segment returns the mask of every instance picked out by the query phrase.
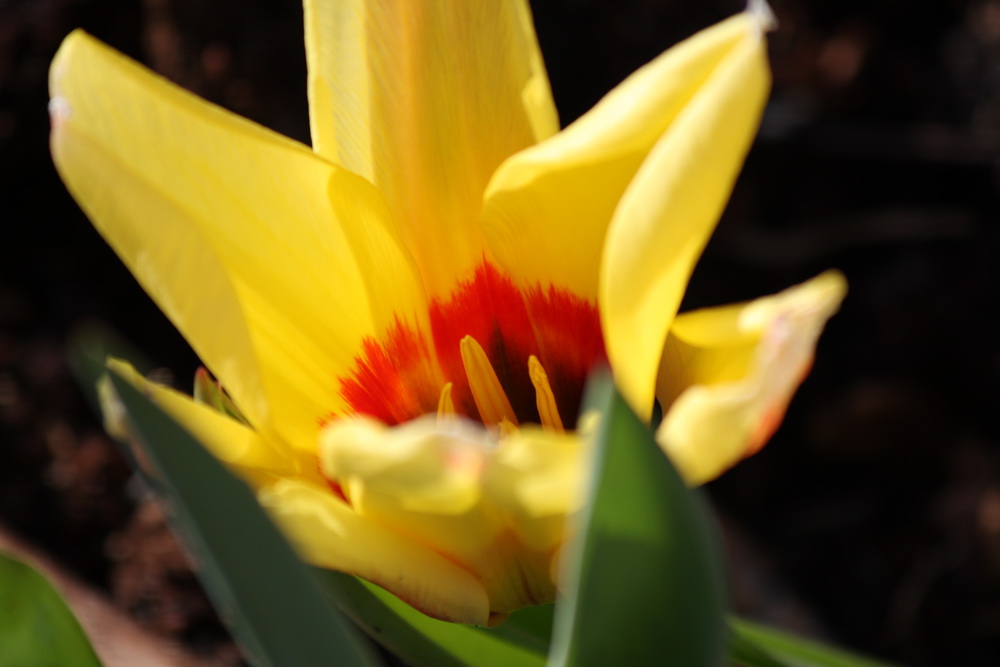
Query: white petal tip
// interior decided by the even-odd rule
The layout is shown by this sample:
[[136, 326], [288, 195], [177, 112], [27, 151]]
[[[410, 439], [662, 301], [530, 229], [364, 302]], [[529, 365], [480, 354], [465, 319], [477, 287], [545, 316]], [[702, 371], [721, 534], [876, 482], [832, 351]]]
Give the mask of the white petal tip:
[[776, 29], [778, 25], [777, 19], [772, 9], [766, 0], [748, 0], [746, 11], [757, 19], [762, 32], [768, 32]]

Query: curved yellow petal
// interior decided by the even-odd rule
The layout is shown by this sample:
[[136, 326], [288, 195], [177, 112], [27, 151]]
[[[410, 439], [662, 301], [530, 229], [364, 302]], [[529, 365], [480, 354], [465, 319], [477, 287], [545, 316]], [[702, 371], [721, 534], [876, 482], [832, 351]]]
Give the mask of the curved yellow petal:
[[339, 483], [356, 514], [434, 551], [474, 574], [487, 593], [492, 613], [507, 613], [527, 605], [551, 602], [556, 592], [550, 574], [552, 554], [561, 542], [566, 509], [575, 499], [568, 491], [578, 481], [580, 460], [572, 436], [551, 434], [532, 428], [526, 437], [515, 428], [507, 435], [498, 435], [476, 424], [458, 418], [442, 421], [431, 415], [391, 428], [368, 418], [341, 419], [325, 428], [320, 446], [324, 475]]
[[591, 300], [597, 300], [599, 266], [607, 229], [620, 198], [652, 147], [670, 127], [680, 113], [702, 89], [722, 60], [756, 28], [757, 18], [745, 13], [731, 18], [678, 44], [639, 70], [604, 97], [593, 109], [554, 137], [514, 155], [500, 166], [486, 190], [483, 218], [484, 232], [495, 259], [523, 286], [557, 284]]
[[645, 419], [652, 411], [657, 367], [667, 333], [683, 295], [690, 273], [721, 213], [757, 127], [770, 84], [762, 18], [751, 12], [742, 24], [742, 38], [735, 43], [701, 83], [649, 155], [624, 194], [608, 230], [600, 274], [599, 303], [608, 356], [619, 388], [634, 410]]
[[443, 423], [435, 417], [427, 416], [391, 428], [373, 419], [361, 417], [336, 420], [324, 428], [319, 445], [322, 468], [327, 478], [339, 480], [351, 501], [364, 513], [362, 493], [380, 492], [398, 499], [402, 509], [409, 512], [443, 515], [458, 515], [469, 511], [482, 499], [480, 478], [490, 452], [482, 429], [456, 418]]
[[315, 565], [359, 576], [388, 590], [412, 606], [433, 617], [454, 622], [485, 625], [489, 618], [489, 603], [483, 587], [471, 573], [431, 550], [360, 516], [324, 488], [303, 482], [283, 480], [259, 492], [260, 500], [306, 560]]
[[836, 311], [846, 292], [846, 283], [841, 273], [829, 272], [783, 292], [742, 305], [697, 311], [678, 316], [665, 347], [657, 391], [666, 415], [655, 437], [688, 483], [695, 486], [710, 480], [743, 458], [759, 451], [780, 423], [790, 399], [811, 367], [815, 345], [825, 323]]
[[108, 359], [107, 368], [126, 380], [146, 395], [197, 439], [216, 457], [255, 487], [265, 480], [269, 482], [278, 477], [295, 477], [319, 483], [323, 481], [316, 458], [269, 442], [252, 429], [226, 415], [171, 388], [146, 379], [128, 363], [118, 359]]
[[509, 514], [510, 525], [527, 547], [538, 551], [553, 550], [559, 547], [565, 539], [566, 517], [580, 509], [584, 498], [585, 470], [589, 438], [580, 434], [559, 432], [528, 426], [501, 441], [485, 481], [489, 497]]
[[378, 421], [361, 417], [337, 420], [326, 427], [320, 440], [320, 457], [324, 475], [339, 483], [355, 511], [360, 515], [425, 544], [470, 569], [481, 553], [490, 546], [502, 529], [502, 525], [484, 502], [481, 482], [491, 444], [486, 430], [465, 420], [455, 418], [440, 424], [435, 416], [428, 415], [396, 427], [388, 427]]
[[67, 38], [53, 63], [50, 77], [53, 125], [51, 141], [54, 160], [69, 189], [101, 233], [219, 379], [258, 431], [276, 432], [297, 447], [313, 449], [320, 419], [342, 405], [337, 378], [348, 373], [363, 338], [383, 332], [397, 315], [404, 318], [425, 308], [411, 262], [388, 227], [386, 207], [372, 185], [314, 155], [305, 147], [204, 102], [152, 74], [78, 30]]
[[455, 2], [451, 0], [306, 0], [305, 13], [311, 123], [314, 147], [320, 154], [367, 178], [385, 192], [405, 243], [414, 252], [431, 295], [446, 295], [456, 280], [481, 261], [484, 249], [478, 223], [484, 187], [495, 169], [507, 156], [556, 132], [559, 126], [525, 0], [495, 0], [488, 2]]

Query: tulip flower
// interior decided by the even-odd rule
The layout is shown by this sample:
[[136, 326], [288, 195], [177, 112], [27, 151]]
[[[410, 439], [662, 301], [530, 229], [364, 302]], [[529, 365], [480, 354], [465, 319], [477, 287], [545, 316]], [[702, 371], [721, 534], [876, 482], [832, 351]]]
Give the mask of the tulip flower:
[[120, 361], [109, 365], [143, 389], [249, 484], [307, 561], [376, 582], [430, 616], [463, 623], [495, 624], [516, 608], [554, 600], [557, 555], [566, 538], [565, 519], [579, 507], [590, 417], [577, 420], [584, 382], [593, 367], [606, 364], [631, 407], [648, 422], [658, 400], [664, 416], [656, 437], [690, 484], [705, 482], [764, 444], [808, 368], [818, 334], [843, 297], [843, 279], [835, 272], [751, 303], [677, 315], [687, 281], [727, 199], [756, 129], [770, 85], [764, 38], [770, 13], [759, 4], [679, 44], [628, 78], [581, 118], [561, 131], [525, 0], [458, 3], [445, 0], [305, 0], [305, 29], [312, 145], [311, 149], [198, 99], [79, 31], [67, 37], [51, 68], [52, 153], [60, 175], [89, 218], [226, 389], [220, 410], [145, 380]]

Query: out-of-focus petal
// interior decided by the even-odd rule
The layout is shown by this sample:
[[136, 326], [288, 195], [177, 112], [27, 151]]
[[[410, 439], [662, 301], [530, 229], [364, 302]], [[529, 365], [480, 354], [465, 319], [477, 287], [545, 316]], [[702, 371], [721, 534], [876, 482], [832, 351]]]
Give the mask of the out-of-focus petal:
[[757, 127], [770, 82], [764, 37], [764, 19], [751, 12], [739, 25], [743, 33], [698, 85], [644, 162], [622, 197], [608, 230], [599, 277], [599, 307], [608, 355], [619, 388], [634, 410], [646, 419], [652, 412], [657, 366], [666, 336], [687, 285], [690, 273], [721, 213]]
[[[323, 472], [340, 485], [356, 514], [428, 547], [476, 575], [486, 591], [493, 614], [507, 613], [527, 605], [551, 602], [556, 592], [550, 574], [551, 557], [559, 542], [565, 509], [572, 504], [569, 488], [574, 485], [575, 461], [569, 460], [572, 436], [543, 433], [540, 429], [522, 442], [520, 433], [502, 435], [458, 418], [441, 421], [432, 415], [390, 428], [365, 418], [345, 419], [328, 425], [320, 443]], [[526, 451], [556, 442], [557, 452]], [[540, 463], [544, 468], [527, 470], [529, 463]], [[542, 498], [546, 491], [558, 497]]]
[[484, 232], [494, 257], [523, 286], [557, 284], [593, 301], [597, 299], [599, 266], [607, 229], [620, 198], [650, 150], [709, 79], [722, 60], [755, 28], [756, 17], [743, 13], [685, 40], [630, 76], [586, 114], [557, 135], [504, 161], [487, 188], [483, 216]]
[[470, 511], [481, 499], [481, 477], [492, 449], [482, 428], [457, 418], [441, 422], [431, 415], [391, 428], [373, 419], [361, 417], [334, 421], [324, 429], [320, 439], [319, 450], [324, 474], [340, 483], [348, 497], [363, 511], [364, 495], [377, 492], [396, 498], [404, 511], [441, 515], [459, 515]]
[[311, 124], [315, 151], [374, 182], [386, 195], [406, 245], [413, 250], [432, 296], [442, 296], [483, 259], [483, 243], [478, 223], [483, 191], [494, 168], [510, 155], [554, 133], [559, 127], [526, 1], [520, 0], [492, 0], [488, 2], [455, 2], [451, 0], [307, 0], [305, 10]]
[[561, 433], [528, 426], [501, 441], [486, 479], [489, 497], [509, 514], [511, 526], [525, 545], [534, 550], [553, 550], [559, 547], [565, 538], [566, 518], [581, 508], [584, 492], [587, 435], [574, 433]]
[[678, 316], [664, 349], [657, 392], [666, 413], [655, 437], [688, 483], [694, 486], [709, 481], [743, 458], [757, 452], [776, 430], [795, 391], [811, 368], [816, 342], [826, 321], [835, 313], [847, 289], [843, 275], [831, 271], [794, 288], [741, 305], [698, 311]]
[[52, 153], [63, 179], [92, 222], [227, 389], [258, 431], [280, 428], [278, 436], [302, 448], [314, 448], [319, 419], [342, 406], [337, 378], [347, 374], [364, 336], [379, 336], [397, 315], [406, 318], [425, 309], [412, 263], [387, 225], [387, 210], [376, 190], [364, 180], [322, 160], [305, 147], [219, 109], [175, 87], [78, 30], [68, 37], [51, 67]]
[[303, 482], [283, 480], [259, 492], [260, 500], [295, 545], [304, 559], [315, 565], [359, 576], [385, 588], [412, 606], [435, 618], [463, 623], [485, 625], [489, 618], [489, 602], [483, 587], [471, 573], [414, 540], [407, 539], [358, 514], [324, 488]]
[[492, 446], [491, 437], [484, 428], [458, 418], [439, 423], [435, 416], [429, 415], [396, 427], [389, 427], [368, 418], [352, 418], [337, 420], [325, 428], [320, 440], [320, 457], [324, 475], [341, 485], [348, 500], [358, 514], [428, 545], [470, 569], [481, 553], [489, 548], [502, 530], [501, 517], [492, 512], [482, 496], [482, 478]]

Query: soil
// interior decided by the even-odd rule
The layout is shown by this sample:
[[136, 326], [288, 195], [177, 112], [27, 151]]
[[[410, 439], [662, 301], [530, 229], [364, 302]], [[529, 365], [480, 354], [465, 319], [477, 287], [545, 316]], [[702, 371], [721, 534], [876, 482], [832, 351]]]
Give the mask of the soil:
[[[748, 616], [814, 634], [883, 658], [914, 665], [993, 665], [1000, 662], [1000, 287], [997, 160], [1000, 155], [1000, 0], [819, 1], [774, 2], [781, 27], [770, 37], [775, 89], [759, 136], [722, 222], [695, 273], [684, 308], [729, 302], [771, 293], [835, 266], [847, 274], [851, 295], [824, 335], [814, 370], [796, 398], [781, 429], [764, 451], [708, 487], [726, 533], [735, 607]], [[181, 644], [205, 664], [238, 665], [241, 659], [197, 584], [188, 559], [165, 525], [160, 507], [137, 483], [94, 417], [68, 369], [64, 346], [72, 330], [88, 319], [109, 323], [188, 386], [198, 361], [90, 226], [58, 180], [47, 152], [46, 67], [64, 35], [79, 26], [199, 94], [303, 142], [308, 140], [300, 10], [291, 0], [8, 0], [0, 6], [0, 520], [102, 592], [143, 626]], [[580, 115], [624, 76], [674, 42], [738, 10], [740, 2], [546, 0], [533, 3], [539, 35], [564, 123]]]

